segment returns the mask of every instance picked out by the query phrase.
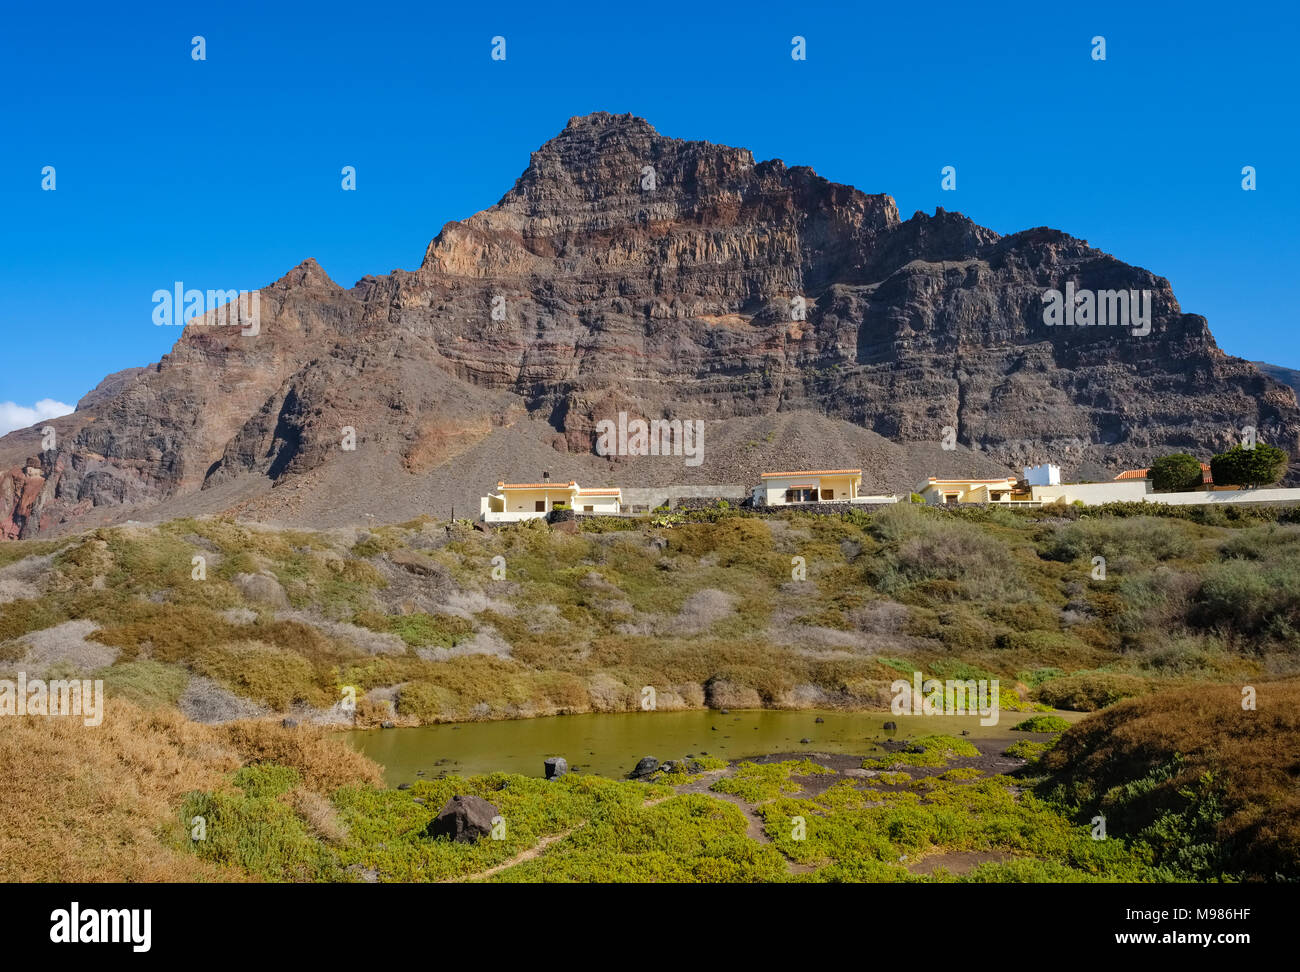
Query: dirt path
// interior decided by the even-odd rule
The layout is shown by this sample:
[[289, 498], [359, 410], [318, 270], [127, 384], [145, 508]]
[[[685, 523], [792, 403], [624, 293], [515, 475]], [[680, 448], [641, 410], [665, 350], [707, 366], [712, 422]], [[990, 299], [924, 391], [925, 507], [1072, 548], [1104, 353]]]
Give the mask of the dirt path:
[[929, 876], [942, 867], [954, 875], [963, 875], [981, 864], [991, 862], [1001, 863], [1015, 859], [1016, 855], [1009, 851], [950, 851], [936, 850], [923, 855], [907, 864], [908, 870], [913, 874]]
[[[542, 837], [534, 846], [519, 853], [509, 859], [484, 870], [470, 875], [447, 879], [439, 883], [464, 883], [484, 880], [517, 865], [537, 858], [551, 845], [560, 841], [586, 826], [588, 820], [559, 833]], [[670, 797], [662, 797], [657, 799], [649, 799], [643, 802], [643, 807], [650, 807], [662, 802]], [[724, 771], [718, 771], [719, 775]]]
[[739, 796], [711, 791], [710, 786], [719, 779], [731, 775], [735, 771], [732, 767], [706, 772], [701, 779], [691, 783], [683, 784], [675, 788], [677, 794], [699, 794], [730, 803], [738, 808], [747, 820], [747, 836], [759, 843], [770, 844], [771, 840], [764, 831], [763, 824], [753, 808]]
[[442, 883], [463, 883], [484, 880], [512, 867], [538, 857], [551, 845], [567, 837], [587, 824], [584, 822], [559, 833], [542, 837], [535, 845], [498, 864], [479, 872], [469, 875], [446, 879]]

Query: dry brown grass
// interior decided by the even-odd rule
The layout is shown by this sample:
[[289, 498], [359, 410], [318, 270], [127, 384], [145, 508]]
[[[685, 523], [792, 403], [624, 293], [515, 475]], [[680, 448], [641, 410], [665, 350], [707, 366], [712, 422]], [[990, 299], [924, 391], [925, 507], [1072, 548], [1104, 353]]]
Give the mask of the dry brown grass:
[[103, 724], [88, 728], [77, 718], [7, 717], [0, 720], [0, 761], [9, 775], [0, 802], [0, 881], [152, 882], [248, 880], [242, 872], [205, 861], [183, 848], [187, 835], [178, 812], [187, 793], [228, 789], [231, 772], [247, 763], [269, 761], [298, 769], [304, 783], [293, 799], [294, 807], [323, 838], [336, 841], [346, 835], [323, 794], [353, 782], [381, 783], [379, 767], [322, 730], [306, 727], [288, 730], [275, 723], [243, 722], [214, 728], [193, 723], [169, 708], [143, 709], [120, 697], [106, 702]]
[[298, 814], [318, 836], [329, 843], [339, 843], [346, 839], [348, 831], [329, 800], [315, 791], [298, 787], [290, 793], [290, 803]]
[[8, 717], [0, 720], [0, 762], [8, 776], [0, 804], [0, 879], [7, 881], [129, 881], [133, 882], [243, 880], [239, 873], [209, 864], [179, 848], [183, 835], [177, 809], [188, 791], [218, 789], [239, 762], [233, 750], [219, 742], [211, 731], [165, 709], [143, 710], [124, 700], [109, 699], [101, 726], [86, 728], [78, 718]]
[[[1205, 773], [1210, 774], [1223, 811], [1213, 834], [1233, 870], [1264, 878], [1300, 872], [1300, 678], [1257, 683], [1256, 710], [1242, 710], [1242, 685], [1201, 685], [1123, 701], [1086, 719], [1067, 732], [1041, 762], [1086, 807], [1100, 809], [1109, 819], [1120, 815], [1125, 832], [1139, 831], [1167, 811], [1180, 811], [1187, 803], [1186, 790], [1198, 787]], [[1122, 788], [1172, 763], [1177, 755], [1182, 759], [1172, 776], [1138, 795]]]
[[337, 736], [319, 727], [305, 726], [287, 729], [277, 723], [265, 721], [240, 721], [218, 727], [214, 730], [239, 755], [241, 764], [267, 762], [298, 769], [306, 788], [328, 794], [342, 786], [359, 783], [382, 785], [382, 776], [378, 765], [345, 744]]

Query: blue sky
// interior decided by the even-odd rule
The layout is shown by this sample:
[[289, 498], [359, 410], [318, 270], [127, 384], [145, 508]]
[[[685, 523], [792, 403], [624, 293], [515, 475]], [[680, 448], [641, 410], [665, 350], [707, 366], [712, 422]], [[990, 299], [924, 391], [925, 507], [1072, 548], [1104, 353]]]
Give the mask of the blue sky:
[[[151, 294], [179, 279], [192, 286], [255, 289], [311, 255], [344, 287], [366, 274], [415, 267], [441, 226], [495, 203], [525, 167], [530, 153], [574, 116], [596, 110], [639, 113], [667, 135], [733, 144], [896, 199], [903, 217], [943, 205], [1002, 233], [1051, 225], [1171, 280], [1184, 311], [1204, 314], [1227, 352], [1300, 368], [1295, 286], [1300, 257], [1296, 62], [1300, 41], [1294, 4], [1123, 3], [1071, 4], [791, 4], [754, 1], [682, 7], [664, 4], [132, 4], [10, 5], [0, 51], [4, 136], [0, 160], [0, 316], [3, 328], [0, 403], [74, 402], [108, 372], [158, 360], [180, 333], [151, 321]], [[940, 191], [940, 168], [957, 166], [958, 191]], [[357, 166], [357, 192], [339, 188], [343, 165]], [[1243, 165], [1258, 168], [1258, 190], [1241, 191]], [[791, 60], [791, 36], [807, 37], [807, 61]], [[504, 63], [488, 57], [494, 34], [508, 41]], [[41, 168], [56, 166], [57, 190], [41, 191]], [[205, 37], [207, 60], [191, 60], [192, 36]], [[1089, 56], [1094, 35], [1106, 37], [1106, 61]]]

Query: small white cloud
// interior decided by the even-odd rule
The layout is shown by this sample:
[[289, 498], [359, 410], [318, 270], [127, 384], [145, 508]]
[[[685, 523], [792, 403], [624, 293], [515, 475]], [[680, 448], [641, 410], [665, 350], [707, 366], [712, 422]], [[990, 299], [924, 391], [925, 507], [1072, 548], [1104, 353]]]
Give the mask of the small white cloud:
[[39, 422], [72, 413], [74, 406], [47, 398], [37, 402], [31, 407], [19, 405], [11, 401], [0, 402], [0, 437], [12, 431], [29, 427]]

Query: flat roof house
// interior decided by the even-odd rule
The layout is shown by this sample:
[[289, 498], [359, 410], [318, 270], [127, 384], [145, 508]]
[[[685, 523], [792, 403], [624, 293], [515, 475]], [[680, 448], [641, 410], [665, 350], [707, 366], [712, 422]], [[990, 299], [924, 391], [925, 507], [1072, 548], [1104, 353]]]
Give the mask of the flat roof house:
[[480, 499], [481, 519], [486, 522], [511, 522], [544, 517], [555, 508], [556, 504], [563, 504], [574, 511], [601, 514], [618, 514], [621, 509], [622, 497], [620, 488], [581, 488], [574, 480], [564, 484], [547, 480], [539, 483], [509, 483], [499, 481], [494, 492]]
[[1017, 477], [1009, 476], [996, 479], [944, 479], [931, 477], [919, 485], [916, 491], [927, 503], [937, 505], [967, 503], [1010, 503], [1017, 484]]
[[[931, 477], [916, 490], [928, 503], [937, 505], [971, 503], [1002, 503], [1019, 506], [1035, 506], [1062, 501], [1069, 503], [1077, 501], [1090, 505], [1122, 501], [1141, 501], [1149, 490], [1149, 483], [1142, 479], [1076, 484], [1059, 483], [1059, 468], [1054, 466], [1026, 467], [1027, 489], [1021, 489], [1015, 477], [992, 479], [942, 479]], [[1033, 482], [1036, 478], [1048, 482]]]
[[862, 469], [835, 469], [765, 472], [761, 474], [761, 483], [754, 488], [752, 496], [755, 506], [776, 506], [834, 502], [839, 503], [891, 503], [897, 501], [895, 496], [859, 496], [858, 491], [862, 478]]

